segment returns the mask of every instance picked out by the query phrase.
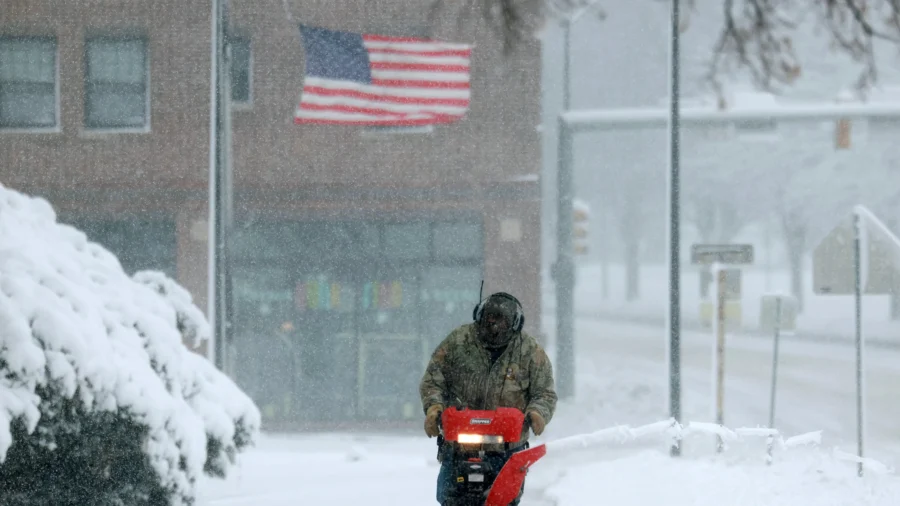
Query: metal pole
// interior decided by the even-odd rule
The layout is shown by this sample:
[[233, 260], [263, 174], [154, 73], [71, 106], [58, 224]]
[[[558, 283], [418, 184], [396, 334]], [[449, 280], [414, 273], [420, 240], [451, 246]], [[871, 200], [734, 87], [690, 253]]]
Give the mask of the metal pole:
[[[679, 145], [680, 141], [679, 120], [679, 0], [672, 0], [671, 27], [670, 80], [671, 87], [670, 110], [670, 171], [668, 183], [669, 189], [669, 279], [669, 318], [668, 325], [669, 381], [670, 385], [669, 398], [670, 417], [681, 423], [680, 324], [680, 253], [679, 230], [680, 211], [679, 198]], [[671, 448], [671, 456], [681, 455], [681, 442], [677, 439]]]
[[[562, 119], [562, 114], [558, 123], [557, 194], [557, 261], [553, 268], [553, 277], [556, 283], [557, 321], [556, 345], [558, 369], [557, 391], [560, 398], [566, 399], [574, 396], [574, 338], [573, 334], [574, 304], [574, 269], [572, 232], [573, 194], [573, 133]], [[564, 38], [563, 85], [563, 113], [569, 111], [571, 106], [570, 72], [571, 20], [566, 17], [562, 22]]]
[[[861, 320], [862, 310], [861, 247], [861, 228], [859, 212], [854, 212], [854, 253], [855, 275], [855, 326], [856, 360], [857, 406], [858, 444], [858, 455], [861, 460], [864, 455], [864, 392], [863, 359], [862, 324]], [[858, 464], [858, 475], [863, 477], [863, 464], [860, 460]]]
[[570, 58], [571, 40], [571, 20], [568, 18], [564, 18], [562, 22], [564, 38], [563, 85], [563, 111], [567, 111], [571, 110], [570, 68], [571, 68]]
[[211, 0], [210, 21], [210, 84], [209, 137], [208, 213], [207, 217], [208, 227], [208, 238], [207, 243], [208, 253], [207, 276], [207, 315], [212, 328], [212, 335], [208, 345], [207, 358], [218, 365], [217, 354], [218, 356], [217, 328], [218, 314], [216, 302], [217, 260], [217, 225], [216, 220], [217, 212], [217, 161], [218, 157], [217, 142], [218, 135], [217, 120], [218, 82], [217, 74], [218, 70], [218, 0]]
[[[774, 428], [776, 400], [777, 371], [778, 365], [780, 337], [780, 329], [782, 314], [782, 299], [779, 295], [775, 300], [774, 330], [773, 343], [772, 373], [770, 395], [769, 419], [768, 428]], [[773, 451], [774, 438], [770, 436], [768, 443], [768, 447], [767, 464], [771, 464]]]
[[[716, 422], [720, 425], [724, 425], [724, 370], [725, 348], [725, 326], [726, 320], [725, 315], [726, 271], [723, 266], [717, 264], [717, 290], [716, 319], [717, 323], [716, 334]], [[724, 451], [724, 441], [720, 435], [717, 435], [717, 442], [716, 449], [718, 453]]]
[[573, 210], [573, 132], [560, 116], [559, 127], [559, 164], [557, 178], [558, 207], [557, 214], [557, 260], [554, 271], [556, 284], [557, 312], [557, 339], [556, 344], [558, 368], [558, 380], [557, 388], [560, 398], [567, 399], [574, 395], [575, 362], [574, 343], [574, 275], [573, 244], [572, 238], [573, 230], [572, 216]]
[[214, 8], [214, 33], [215, 57], [213, 61], [214, 68], [215, 88], [213, 110], [214, 117], [213, 122], [214, 131], [212, 148], [214, 152], [214, 170], [210, 176], [213, 180], [212, 194], [210, 198], [214, 200], [212, 222], [214, 233], [212, 237], [214, 252], [212, 256], [214, 283], [213, 297], [214, 363], [221, 370], [226, 370], [228, 362], [227, 349], [231, 341], [230, 334], [231, 307], [230, 298], [231, 293], [228, 248], [232, 215], [230, 149], [231, 145], [230, 116], [230, 75], [227, 54], [227, 0], [213, 0]]
[[230, 43], [227, 26], [227, 0], [226, 1], [226, 11], [223, 17], [226, 37], [226, 65], [223, 71], [223, 133], [224, 147], [222, 183], [222, 260], [223, 281], [222, 298], [224, 310], [223, 327], [224, 343], [226, 347], [224, 371], [231, 375], [235, 362], [233, 343], [233, 279], [231, 245], [233, 238], [233, 166], [232, 147], [232, 81], [231, 77], [232, 61], [232, 47]]

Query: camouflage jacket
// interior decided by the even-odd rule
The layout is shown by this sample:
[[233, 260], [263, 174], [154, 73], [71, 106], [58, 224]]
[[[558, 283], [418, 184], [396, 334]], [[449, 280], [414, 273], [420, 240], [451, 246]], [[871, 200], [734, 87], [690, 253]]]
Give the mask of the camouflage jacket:
[[[533, 410], [540, 414], [548, 424], [555, 411], [557, 401], [551, 364], [547, 355], [534, 338], [526, 333], [521, 332], [514, 336], [496, 361], [492, 366], [489, 352], [477, 336], [475, 323], [470, 323], [459, 327], [450, 333], [435, 350], [420, 382], [420, 394], [424, 412], [433, 404], [447, 406], [461, 404], [470, 408], [490, 410], [500, 407], [514, 407], [526, 412]], [[523, 431], [523, 441], [528, 439], [528, 428]]]

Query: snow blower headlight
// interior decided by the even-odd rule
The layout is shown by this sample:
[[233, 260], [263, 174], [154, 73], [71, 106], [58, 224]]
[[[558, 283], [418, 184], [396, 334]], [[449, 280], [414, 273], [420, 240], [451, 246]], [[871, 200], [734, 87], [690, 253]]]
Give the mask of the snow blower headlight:
[[458, 434], [458, 443], [463, 444], [502, 444], [504, 441], [502, 436], [492, 435], [466, 434]]

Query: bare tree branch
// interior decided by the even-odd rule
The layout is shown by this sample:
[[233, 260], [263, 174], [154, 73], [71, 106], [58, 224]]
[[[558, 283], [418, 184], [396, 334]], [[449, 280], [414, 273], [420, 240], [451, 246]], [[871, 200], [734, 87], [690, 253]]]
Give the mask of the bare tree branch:
[[770, 90], [777, 84], [791, 84], [800, 74], [800, 66], [794, 50], [794, 46], [791, 35], [797, 25], [783, 8], [784, 2], [776, 0], [724, 0], [723, 19], [723, 27], [714, 47], [707, 78], [717, 92], [721, 92], [721, 76], [732, 73], [739, 68], [747, 70], [755, 83], [762, 88]]
[[[878, 78], [875, 49], [878, 40], [893, 44], [900, 50], [900, 0], [721, 0], [723, 5], [721, 30], [713, 48], [705, 78], [721, 96], [722, 78], [742, 69], [747, 71], [755, 83], [763, 89], [774, 92], [781, 86], [790, 85], [801, 75], [802, 66], [795, 51], [795, 37], [801, 16], [812, 14], [816, 23], [828, 31], [832, 48], [849, 56], [861, 65], [861, 72], [856, 83], [857, 91], [863, 93], [875, 83]], [[470, 3], [481, 3], [481, 14], [502, 37], [507, 53], [525, 37], [530, 37], [542, 25], [549, 20], [570, 15], [597, 0], [464, 0]], [[696, 9], [695, 0], [683, 0], [688, 14]], [[438, 4], [450, 0], [435, 0]]]
[[[856, 83], [857, 93], [864, 94], [877, 80], [875, 41], [881, 40], [900, 46], [900, 0], [724, 0], [723, 28], [713, 52], [707, 78], [717, 92], [721, 92], [721, 77], [737, 68], [746, 69], [759, 87], [774, 92], [777, 85], [790, 85], [801, 73], [801, 63], [794, 52], [792, 35], [800, 24], [791, 20], [788, 11], [799, 14], [814, 13], [817, 17], [815, 21], [829, 32], [832, 48], [842, 52], [861, 64], [862, 68]], [[737, 9], [734, 3], [741, 3]]]

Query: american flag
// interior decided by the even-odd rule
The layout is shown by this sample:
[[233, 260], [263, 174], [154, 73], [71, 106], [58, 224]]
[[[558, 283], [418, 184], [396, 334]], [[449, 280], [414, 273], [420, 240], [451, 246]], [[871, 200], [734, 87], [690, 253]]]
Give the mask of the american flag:
[[305, 49], [306, 68], [300, 102], [295, 113], [295, 124], [319, 124], [409, 126], [450, 123], [463, 118], [470, 104], [470, 67], [471, 45], [442, 42], [420, 38], [351, 33], [301, 25], [300, 29]]

